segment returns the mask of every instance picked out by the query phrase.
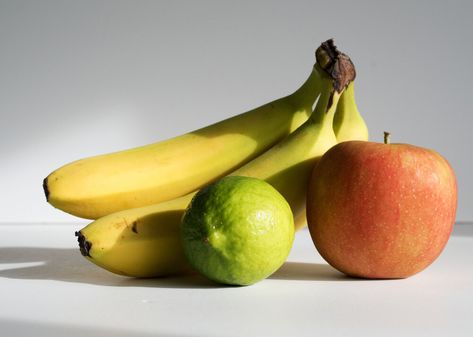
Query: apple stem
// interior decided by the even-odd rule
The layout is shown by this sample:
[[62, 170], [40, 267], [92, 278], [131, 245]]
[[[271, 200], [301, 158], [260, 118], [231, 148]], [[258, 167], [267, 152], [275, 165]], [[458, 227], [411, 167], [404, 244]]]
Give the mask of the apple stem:
[[384, 132], [384, 144], [390, 144], [390, 133], [385, 131]]

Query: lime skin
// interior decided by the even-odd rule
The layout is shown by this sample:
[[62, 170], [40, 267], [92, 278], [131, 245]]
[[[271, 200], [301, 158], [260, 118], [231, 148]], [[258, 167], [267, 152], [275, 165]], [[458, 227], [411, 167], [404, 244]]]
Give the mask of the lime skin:
[[195, 269], [208, 278], [219, 283], [234, 285], [250, 285], [264, 279], [273, 273], [285, 262], [292, 246], [294, 238], [294, 221], [290, 206], [281, 194], [267, 182], [255, 178], [236, 176], [228, 176], [200, 190], [194, 197], [184, 215], [181, 225], [181, 236], [185, 254], [190, 263]]

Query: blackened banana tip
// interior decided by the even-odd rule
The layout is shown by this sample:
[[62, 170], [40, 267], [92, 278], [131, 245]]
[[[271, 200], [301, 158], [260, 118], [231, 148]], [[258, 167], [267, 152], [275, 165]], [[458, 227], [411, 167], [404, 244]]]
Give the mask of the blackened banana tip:
[[90, 250], [92, 246], [92, 243], [86, 240], [85, 236], [80, 232], [82, 231], [76, 231], [74, 235], [78, 237], [79, 248], [82, 255], [86, 257], [91, 257], [90, 254]]
[[49, 196], [50, 194], [48, 186], [48, 177], [46, 177], [45, 179], [44, 177], [43, 183], [43, 187], [44, 193], [46, 197], [46, 201], [49, 201]]

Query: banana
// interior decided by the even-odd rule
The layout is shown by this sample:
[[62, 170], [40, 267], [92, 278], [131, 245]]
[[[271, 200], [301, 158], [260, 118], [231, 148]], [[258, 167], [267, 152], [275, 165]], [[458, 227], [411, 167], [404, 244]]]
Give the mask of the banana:
[[[334, 117], [333, 126], [334, 132], [338, 143], [351, 140], [361, 140], [368, 141], [368, 129], [366, 124], [358, 109], [355, 98], [354, 89], [354, 81], [350, 82], [345, 90], [340, 97]], [[306, 215], [306, 211], [296, 214], [294, 220], [296, 229], [300, 229], [307, 226]]]
[[116, 212], [98, 219], [76, 233], [79, 243], [81, 254], [90, 261], [107, 270], [116, 274], [135, 277], [154, 277], [170, 275], [187, 271], [189, 267], [180, 241], [180, 222], [186, 208], [195, 193], [190, 194], [168, 201], [153, 205]]
[[[122, 211], [108, 215], [93, 222], [77, 233], [81, 253], [92, 262], [112, 272], [123, 275], [138, 277], [157, 277], [184, 271], [189, 268], [181, 246], [179, 230], [181, 219], [195, 192], [176, 199], [154, 205]], [[305, 213], [305, 199], [308, 180], [311, 169], [318, 158], [337, 142], [333, 129], [333, 120], [338, 101], [347, 83], [353, 79], [354, 72], [336, 79], [325, 75], [317, 65], [315, 73], [319, 75], [322, 89], [313, 114], [306, 122], [290, 135], [263, 154], [230, 174], [256, 177], [268, 181], [287, 199], [295, 216], [299, 216]], [[329, 50], [336, 53], [336, 62], [330, 65], [330, 69], [337, 66], [339, 62], [351, 64], [348, 57], [338, 52], [334, 46], [328, 45]], [[344, 70], [344, 74], [349, 70]]]
[[269, 103], [255, 109], [192, 132], [164, 141], [119, 152], [82, 159], [68, 164], [52, 172], [43, 182], [43, 186], [47, 201], [55, 207], [78, 217], [93, 219], [121, 210], [149, 205], [176, 198], [196, 190], [212, 181], [229, 173], [262, 153], [289, 134], [306, 121], [312, 112], [312, 106], [320, 91], [317, 74], [313, 70], [304, 84], [293, 94]]
[[333, 128], [338, 142], [353, 140], [362, 140], [367, 141], [369, 136], [367, 126], [357, 107], [354, 91], [354, 80], [347, 87], [340, 98], [334, 118]]

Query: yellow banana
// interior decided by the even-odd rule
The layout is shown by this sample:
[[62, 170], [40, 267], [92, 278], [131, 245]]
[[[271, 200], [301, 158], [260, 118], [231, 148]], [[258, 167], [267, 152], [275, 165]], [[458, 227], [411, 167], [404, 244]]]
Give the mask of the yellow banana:
[[334, 118], [334, 122], [333, 126], [338, 142], [353, 140], [361, 140], [368, 141], [368, 129], [366, 124], [357, 107], [354, 91], [354, 80], [347, 87], [340, 98]]
[[[350, 82], [345, 90], [340, 97], [334, 117], [333, 126], [334, 132], [338, 143], [351, 140], [361, 140], [368, 141], [368, 129], [366, 124], [357, 107], [354, 92], [354, 81]], [[295, 215], [294, 221], [296, 229], [299, 229], [307, 226], [306, 215], [305, 211]]]
[[[180, 198], [150, 206], [126, 210], [108, 215], [93, 222], [77, 233], [82, 254], [92, 262], [114, 273], [137, 277], [153, 277], [167, 275], [185, 270], [188, 266], [181, 245], [179, 231], [181, 217], [195, 193], [191, 193]], [[332, 126], [334, 114], [340, 95], [347, 83], [338, 86], [339, 90], [334, 90], [334, 81], [325, 75], [321, 75], [322, 90], [314, 112], [309, 119], [292, 134], [260, 156], [232, 173], [232, 175], [251, 176], [267, 180], [286, 197], [295, 215], [305, 213], [305, 198], [308, 178], [315, 161], [337, 142]], [[316, 66], [316, 73], [323, 72]], [[337, 53], [338, 58], [345, 55]], [[343, 79], [348, 82], [353, 78]], [[349, 62], [346, 57], [343, 62]]]
[[293, 94], [264, 105], [258, 108], [195, 131], [164, 141], [119, 152], [87, 158], [70, 163], [54, 171], [44, 180], [43, 185], [47, 200], [51, 205], [68, 213], [84, 218], [94, 219], [121, 210], [153, 204], [172, 199], [187, 194], [232, 171], [263, 152], [292, 132], [310, 116], [314, 102], [320, 91], [317, 76], [313, 70], [305, 83]]

